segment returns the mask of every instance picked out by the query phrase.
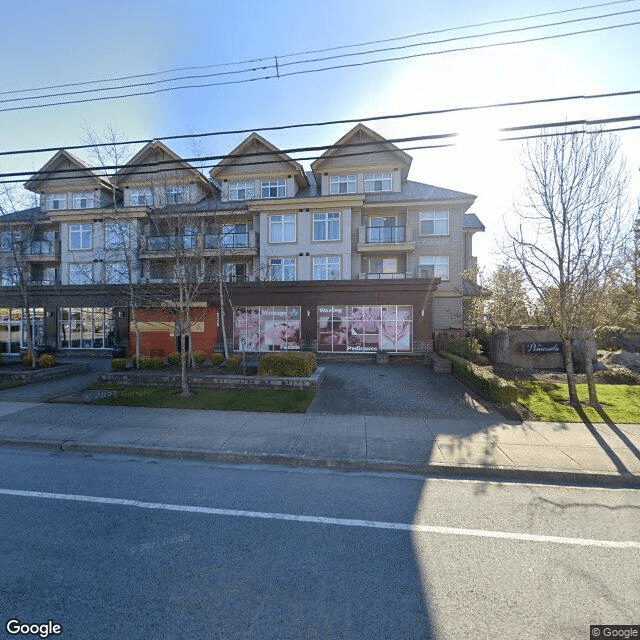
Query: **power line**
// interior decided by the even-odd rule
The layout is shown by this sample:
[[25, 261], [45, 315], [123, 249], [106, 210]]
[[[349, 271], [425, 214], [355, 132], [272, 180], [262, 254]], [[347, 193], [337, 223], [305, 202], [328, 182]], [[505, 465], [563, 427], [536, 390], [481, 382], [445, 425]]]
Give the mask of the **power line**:
[[[451, 42], [520, 32], [600, 19], [640, 12], [640, 8], [623, 11], [556, 22], [495, 31], [486, 33], [465, 35], [439, 40], [374, 49], [358, 52], [345, 53], [317, 58], [301, 60], [283, 63], [275, 64], [281, 68], [289, 66], [313, 63], [342, 58], [346, 58], [407, 49]], [[214, 73], [189, 75], [121, 85], [52, 93], [36, 96], [28, 96], [0, 99], [0, 104], [3, 104], [68, 96], [73, 95], [82, 95], [107, 91], [117, 91], [141, 87], [145, 87], [185, 80], [196, 79], [263, 71], [273, 68], [274, 64], [270, 64], [236, 71], [222, 71]], [[278, 72], [278, 77], [284, 75]]]
[[[599, 32], [640, 25], [640, 20], [621, 24], [604, 26], [564, 33], [525, 39], [455, 48], [436, 51], [417, 53], [352, 63], [346, 63], [282, 73], [278, 70], [276, 74], [233, 80], [195, 84], [189, 84], [158, 88], [115, 95], [87, 98], [20, 106], [4, 107], [0, 109], [0, 113], [74, 104], [83, 104], [95, 102], [145, 96], [179, 90], [248, 83], [266, 80], [347, 68], [357, 67], [411, 59], [428, 56], [439, 55], [523, 44]], [[36, 100], [45, 96], [31, 98]]]
[[576, 12], [596, 8], [629, 3], [638, 0], [617, 0], [613, 1], [560, 10], [470, 24], [433, 30], [389, 38], [311, 50], [296, 53], [280, 54], [276, 56], [266, 56], [239, 61], [196, 66], [179, 67], [166, 70], [86, 81], [76, 82], [23, 89], [0, 91], [0, 95], [7, 95], [56, 89], [129, 80], [138, 78], [153, 77], [175, 72], [254, 64], [276, 58], [280, 59], [347, 49], [410, 39], [424, 36], [492, 25]]
[[[76, 174], [80, 171], [104, 172], [126, 168], [129, 175], [147, 175], [175, 170], [175, 165], [196, 162], [209, 162], [214, 160], [251, 158], [275, 155], [271, 151], [232, 154], [173, 159], [143, 163], [119, 165], [74, 167], [66, 169], [56, 169], [36, 172], [43, 176], [37, 182], [44, 182], [69, 179], [70, 174]], [[590, 121], [583, 120], [525, 125], [500, 129], [501, 132], [513, 132], [527, 130], [534, 128], [543, 129], [542, 133], [529, 136], [503, 138], [496, 140], [500, 142], [569, 135], [575, 133], [604, 133], [629, 130], [640, 128], [635, 126], [620, 128], [590, 130], [568, 130], [567, 127], [605, 125], [640, 120], [640, 114], [613, 118], [604, 118]], [[358, 152], [341, 154], [341, 157], [355, 156], [382, 153], [387, 150], [366, 151], [361, 148], [383, 144], [377, 140], [365, 142], [298, 147], [278, 151], [282, 153], [290, 154], [315, 151], [358, 148]], [[383, 142], [394, 144], [401, 144], [409, 142], [455, 138], [458, 134], [445, 133], [388, 139]], [[35, 174], [31, 171], [0, 173], [0, 178], [14, 178], [24, 176], [20, 179], [0, 180], [0, 184], [18, 183]], [[281, 163], [283, 159], [267, 160], [261, 160], [235, 163], [234, 166], [246, 166]], [[455, 146], [453, 144], [412, 147], [406, 150]], [[309, 157], [291, 159], [295, 161], [318, 159], [317, 154]], [[151, 167], [154, 171], [128, 171], [132, 169], [146, 169]], [[548, 132], [545, 130], [560, 127], [564, 130]]]
[[[462, 106], [394, 114], [368, 116], [364, 117], [257, 127], [229, 130], [224, 130], [187, 134], [160, 136], [154, 139], [163, 141], [244, 134], [261, 131], [277, 131], [301, 128], [319, 127], [399, 119], [501, 108], [523, 106], [580, 100], [591, 100], [622, 97], [640, 94], [640, 89], [634, 90], [582, 95], [561, 96], [495, 103], [487, 103], [478, 105]], [[78, 145], [60, 145], [52, 147], [46, 147], [16, 150], [0, 151], [0, 156], [21, 155], [56, 152], [62, 148], [69, 150], [76, 150], [123, 146], [137, 144], [146, 144], [153, 141], [153, 139], [134, 139], [134, 140], [93, 143]]]

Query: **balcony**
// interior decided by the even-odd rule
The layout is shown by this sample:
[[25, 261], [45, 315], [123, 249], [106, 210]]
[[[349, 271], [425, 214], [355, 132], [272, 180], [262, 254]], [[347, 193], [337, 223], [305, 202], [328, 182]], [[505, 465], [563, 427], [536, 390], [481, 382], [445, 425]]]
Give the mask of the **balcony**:
[[61, 253], [59, 240], [43, 240], [41, 241], [33, 241], [26, 246], [26, 253], [32, 261], [46, 261], [50, 262], [55, 261], [59, 261]]
[[151, 254], [156, 257], [162, 255], [169, 256], [173, 256], [177, 250], [191, 252], [196, 250], [197, 246], [198, 236], [194, 235], [186, 235], [184, 236], [153, 236], [143, 237], [141, 245], [142, 247], [141, 254]]
[[413, 230], [404, 226], [389, 226], [375, 227], [363, 226], [358, 228], [358, 237], [357, 250], [361, 252], [377, 252], [382, 251], [403, 252], [415, 250], [415, 242], [413, 238]]
[[204, 255], [208, 257], [215, 256], [220, 252], [225, 255], [257, 255], [257, 235], [255, 231], [251, 230], [246, 232], [239, 232], [220, 234], [204, 234]]

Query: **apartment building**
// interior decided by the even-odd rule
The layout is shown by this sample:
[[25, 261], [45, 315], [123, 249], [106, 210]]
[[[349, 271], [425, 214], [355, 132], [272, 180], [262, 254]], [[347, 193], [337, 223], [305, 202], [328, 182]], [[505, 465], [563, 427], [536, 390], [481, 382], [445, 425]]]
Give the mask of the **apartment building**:
[[[14, 354], [26, 342], [19, 290], [27, 285], [34, 309], [33, 336], [60, 349], [107, 349], [128, 339], [131, 300], [122, 291], [151, 291], [154, 286], [175, 284], [185, 277], [197, 281], [198, 305], [216, 309], [220, 305], [219, 282], [223, 279], [228, 297], [228, 334], [236, 350], [315, 348], [319, 351], [364, 351], [421, 352], [430, 350], [433, 330], [462, 326], [463, 300], [473, 292], [473, 284], [463, 277], [463, 271], [474, 267], [472, 235], [485, 227], [469, 210], [476, 196], [409, 180], [412, 157], [361, 123], [338, 140], [305, 171], [300, 164], [256, 132], [250, 135], [211, 170], [208, 178], [158, 140], [147, 144], [114, 174], [103, 173], [65, 150], [58, 151], [24, 186], [39, 196], [39, 207], [0, 217], [0, 275], [6, 307], [0, 310], [0, 350]], [[209, 343], [220, 327], [207, 328]]]

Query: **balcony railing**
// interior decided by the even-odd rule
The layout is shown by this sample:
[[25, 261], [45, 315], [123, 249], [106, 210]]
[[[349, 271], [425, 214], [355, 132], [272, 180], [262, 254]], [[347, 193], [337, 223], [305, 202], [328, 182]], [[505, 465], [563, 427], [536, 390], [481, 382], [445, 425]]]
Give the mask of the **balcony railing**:
[[388, 279], [405, 279], [407, 276], [407, 274], [403, 272], [395, 272], [393, 273], [370, 273], [366, 274], [366, 279], [373, 279], [377, 280]]
[[233, 232], [235, 233], [217, 234], [206, 234], [204, 237], [204, 249], [231, 248], [248, 248], [250, 245], [248, 232], [240, 233]]
[[189, 250], [194, 250], [197, 245], [197, 236], [193, 235], [187, 235], [185, 236], [151, 236], [147, 238], [147, 251], [172, 251], [176, 249]]
[[406, 241], [406, 228], [403, 226], [394, 226], [392, 227], [366, 227], [365, 241], [367, 244], [390, 243], [398, 243]]

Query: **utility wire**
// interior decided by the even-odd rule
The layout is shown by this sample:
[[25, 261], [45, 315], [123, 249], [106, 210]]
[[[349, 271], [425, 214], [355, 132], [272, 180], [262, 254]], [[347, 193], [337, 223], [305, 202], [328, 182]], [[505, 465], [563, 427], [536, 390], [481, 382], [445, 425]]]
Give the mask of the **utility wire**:
[[[74, 104], [84, 104], [94, 102], [152, 95], [171, 91], [248, 83], [266, 80], [347, 68], [358, 67], [417, 58], [421, 57], [515, 45], [536, 42], [610, 30], [639, 25], [640, 21], [631, 22], [539, 37], [478, 45], [396, 56], [352, 63], [346, 63], [282, 73], [278, 70], [276, 74], [224, 81], [163, 87], [115, 95], [61, 101], [28, 105], [6, 107], [0, 108], [0, 113]], [[33, 96], [33, 100], [42, 99]]]
[[[98, 177], [106, 178], [105, 172], [126, 169], [128, 175], [147, 175], [175, 170], [175, 166], [193, 162], [207, 162], [224, 159], [241, 160], [245, 158], [268, 157], [274, 155], [278, 152], [265, 151], [246, 153], [195, 157], [191, 158], [169, 159], [154, 162], [119, 165], [87, 166], [47, 170], [0, 173], [0, 178], [15, 178], [22, 175], [22, 179], [2, 180], [0, 184], [21, 182], [27, 177], [39, 175], [37, 182], [45, 182], [55, 180], [66, 180], [79, 172], [88, 171], [96, 173]], [[583, 127], [590, 126], [605, 125], [640, 120], [640, 115], [632, 115], [612, 118], [604, 118], [590, 121], [586, 120], [525, 125], [500, 129], [499, 132], [514, 132], [528, 130], [535, 128], [542, 129], [542, 133], [524, 137], [513, 137], [498, 139], [499, 142], [520, 140], [532, 138], [555, 137], [577, 133], [587, 133], [594, 134], [635, 129], [640, 127], [631, 127], [606, 129], [602, 128], [590, 131]], [[342, 157], [382, 153], [388, 149], [369, 151], [359, 149], [386, 143], [397, 144], [418, 141], [446, 139], [456, 138], [458, 134], [446, 133], [390, 139], [383, 141], [370, 141], [354, 143], [299, 147], [277, 151], [283, 154], [289, 154], [315, 151], [358, 148], [358, 152], [341, 154]], [[280, 158], [273, 160], [256, 160], [234, 163], [234, 166], [245, 166], [282, 163], [284, 161]], [[446, 146], [454, 146], [454, 144], [412, 147], [408, 149], [439, 148]], [[316, 160], [318, 155], [308, 157], [291, 159], [297, 162], [301, 160]], [[548, 132], [545, 130], [559, 127], [564, 130]], [[581, 125], [582, 129], [566, 129]], [[138, 171], [134, 169], [146, 169]]]
[[[396, 51], [452, 42], [520, 32], [582, 22], [640, 12], [639, 8], [624, 11], [543, 24], [508, 29], [479, 34], [471, 34], [444, 39], [368, 50], [282, 63], [276, 63], [279, 68], [296, 65], [307, 64], [343, 58], [348, 58], [392, 51]], [[236, 71], [223, 71], [205, 74], [195, 74], [121, 85], [114, 85], [96, 88], [44, 94], [37, 96], [26, 96], [0, 99], [0, 104], [4, 104], [49, 98], [55, 98], [76, 95], [83, 95], [108, 91], [117, 91], [142, 87], [146, 87], [181, 81], [263, 71], [274, 68], [274, 64], [270, 64]], [[278, 77], [284, 74], [277, 72]]]
[[260, 131], [277, 131], [302, 128], [319, 127], [399, 119], [501, 108], [523, 106], [580, 100], [591, 100], [631, 96], [640, 94], [640, 89], [634, 90], [594, 94], [561, 96], [495, 103], [489, 103], [393, 114], [368, 116], [364, 117], [268, 126], [229, 130], [222, 130], [207, 132], [162, 136], [152, 139], [137, 139], [132, 140], [89, 143], [80, 145], [61, 145], [57, 146], [15, 150], [0, 151], [0, 156], [21, 155], [56, 152], [61, 149], [72, 150], [92, 149], [106, 147], [114, 147], [149, 143], [154, 140], [165, 141], [230, 135], [247, 134]]
[[[347, 49], [410, 39], [424, 36], [492, 25], [576, 12], [584, 10], [629, 3], [638, 0], [616, 0], [611, 2], [606, 2], [567, 9], [521, 16], [433, 30], [389, 38], [311, 50], [296, 53], [280, 54], [275, 57], [280, 59]], [[179, 67], [160, 71], [136, 74], [86, 81], [76, 82], [23, 89], [0, 91], [0, 95], [7, 95], [89, 85], [123, 81], [139, 78], [151, 77], [183, 71], [198, 70], [258, 63], [273, 59], [274, 56], [266, 56], [247, 60], [196, 66]]]

